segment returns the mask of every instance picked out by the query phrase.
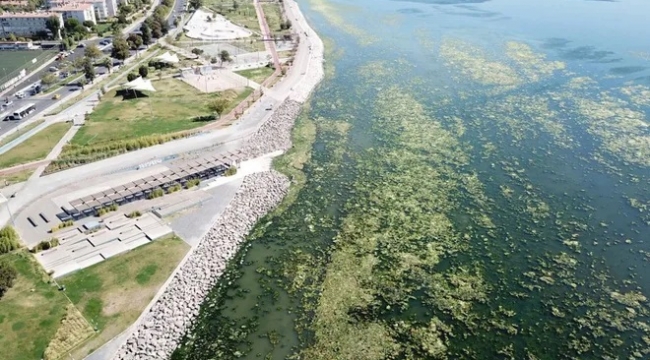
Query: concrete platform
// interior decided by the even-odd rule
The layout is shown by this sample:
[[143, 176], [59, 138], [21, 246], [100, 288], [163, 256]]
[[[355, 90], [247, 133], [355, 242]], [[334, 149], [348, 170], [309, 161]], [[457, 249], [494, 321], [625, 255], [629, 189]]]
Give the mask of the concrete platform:
[[101, 223], [102, 228], [97, 231], [84, 233], [82, 224], [79, 228], [70, 229], [56, 234], [60, 241], [60, 245], [52, 249], [35, 254], [36, 259], [41, 263], [47, 272], [52, 272], [52, 276], [56, 278], [98, 263], [109, 258], [131, 250], [172, 233], [172, 229], [151, 213], [146, 213], [135, 219], [128, 219], [125, 214], [116, 214], [106, 218]]

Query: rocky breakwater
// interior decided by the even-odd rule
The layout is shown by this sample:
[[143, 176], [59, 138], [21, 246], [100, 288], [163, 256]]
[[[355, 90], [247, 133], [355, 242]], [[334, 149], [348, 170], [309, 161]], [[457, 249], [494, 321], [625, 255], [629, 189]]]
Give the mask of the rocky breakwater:
[[269, 211], [279, 204], [289, 188], [289, 181], [283, 174], [273, 171], [249, 175], [245, 178], [237, 194], [219, 219], [200, 242], [174, 275], [164, 291], [151, 308], [139, 321], [134, 332], [122, 346], [114, 358], [119, 359], [167, 359], [177, 346], [185, 332], [190, 329], [204, 299], [224, 271], [227, 263], [236, 253], [255, 223]]
[[263, 155], [277, 151], [287, 151], [291, 146], [291, 130], [301, 110], [302, 104], [296, 101], [290, 100], [285, 100], [274, 112], [268, 120], [262, 124], [258, 130], [248, 139], [242, 150], [244, 160], [252, 159]]

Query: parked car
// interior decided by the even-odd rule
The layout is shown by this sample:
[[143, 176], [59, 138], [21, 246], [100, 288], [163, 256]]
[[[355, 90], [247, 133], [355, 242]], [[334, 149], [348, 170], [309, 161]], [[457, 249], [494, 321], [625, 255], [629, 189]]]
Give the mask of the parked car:
[[81, 48], [85, 48], [86, 46], [86, 44], [85, 43], [81, 43], [76, 47]]
[[24, 93], [20, 92], [16, 93], [15, 95], [18, 99], [22, 99], [26, 97], [26, 95]]
[[49, 68], [49, 71], [52, 72], [57, 72], [59, 69], [55, 66], [53, 66]]
[[2, 104], [2, 108], [5, 109], [9, 108], [14, 102], [7, 99], [5, 102], [5, 103]]

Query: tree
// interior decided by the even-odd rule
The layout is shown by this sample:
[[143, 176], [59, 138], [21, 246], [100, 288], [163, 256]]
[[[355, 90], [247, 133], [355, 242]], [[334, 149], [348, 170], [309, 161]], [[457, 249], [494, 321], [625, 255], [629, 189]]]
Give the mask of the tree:
[[102, 60], [102, 66], [104, 66], [110, 74], [113, 66], [113, 61], [111, 58], [107, 57]]
[[148, 45], [151, 43], [152, 37], [152, 33], [151, 29], [147, 23], [145, 22], [144, 21], [140, 29], [141, 33], [142, 42], [144, 45]]
[[46, 73], [41, 79], [41, 84], [48, 86], [53, 84], [57, 82], [57, 78], [55, 74], [51, 73]]
[[94, 29], [96, 27], [94, 22], [90, 21], [91, 20], [87, 20], [82, 23], [84, 27], [91, 29]]
[[143, 44], [143, 40], [141, 36], [137, 34], [133, 33], [131, 33], [126, 40], [131, 50], [136, 50]]
[[199, 48], [194, 48], [190, 51], [194, 54], [198, 56], [202, 55], [204, 52], [204, 50]]
[[80, 78], [78, 82], [79, 86], [81, 86], [83, 90], [84, 89], [86, 84], [87, 84], [87, 81], [85, 77], [84, 78]]
[[81, 57], [76, 57], [72, 62], [72, 64], [73, 68], [78, 69], [82, 69], [84, 65], [85, 58]]
[[64, 25], [65, 28], [67, 33], [71, 35], [81, 36], [82, 39], [88, 32], [84, 26], [77, 19], [73, 18], [69, 18], [65, 20]]
[[101, 51], [95, 44], [92, 44], [87, 46], [85, 50], [84, 55], [90, 59], [93, 60], [102, 56], [102, 52]]
[[234, 0], [233, 5], [233, 10], [236, 11], [238, 10], [239, 6], [239, 4], [237, 0]]
[[45, 25], [48, 30], [52, 33], [54, 39], [58, 39], [60, 36], [60, 29], [62, 24], [61, 23], [59, 17], [55, 16], [50, 16], [46, 21]]
[[198, 9], [203, 6], [203, 0], [190, 0], [189, 3], [189, 7], [193, 9]]
[[14, 33], [10, 33], [8, 39], [8, 40], [13, 42], [17, 41], [16, 35]]
[[219, 53], [219, 57], [222, 63], [225, 62], [231, 62], [232, 60], [232, 59], [228, 51], [227, 50], [223, 50]]
[[138, 71], [139, 75], [143, 78], [146, 78], [148, 74], [148, 67], [145, 65], [143, 65], [139, 67]]
[[113, 44], [111, 56], [117, 59], [122, 60], [126, 59], [130, 54], [129, 49], [129, 45], [124, 37], [120, 36], [114, 37]]
[[6, 261], [0, 261], [0, 298], [14, 285], [14, 281], [17, 276], [17, 271], [14, 266], [10, 264]]
[[127, 80], [130, 82], [136, 79], [137, 77], [138, 79], [138, 74], [133, 73], [129, 73], [127, 76]]
[[215, 100], [208, 104], [208, 108], [216, 114], [215, 118], [216, 118], [220, 117], [227, 107], [229, 103], [230, 102], [226, 99], [220, 98], [219, 99], [215, 99]]
[[84, 62], [83, 69], [84, 75], [87, 80], [91, 83], [95, 79], [96, 75], [92, 60], [91, 59], [86, 57]]
[[6, 226], [0, 230], [0, 255], [7, 253], [16, 249], [20, 248], [19, 237], [17, 233], [14, 228], [10, 226]]

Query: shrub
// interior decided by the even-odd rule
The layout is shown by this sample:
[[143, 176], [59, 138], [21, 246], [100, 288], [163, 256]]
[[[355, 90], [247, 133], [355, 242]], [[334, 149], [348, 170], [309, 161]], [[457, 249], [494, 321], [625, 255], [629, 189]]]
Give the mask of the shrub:
[[176, 184], [168, 188], [167, 192], [170, 193], [176, 192], [182, 189], [181, 185], [180, 184]]
[[135, 73], [129, 73], [127, 76], [127, 80], [130, 82], [134, 80], [139, 77], [139, 75]]
[[164, 191], [161, 189], [159, 188], [152, 191], [152, 192], [148, 194], [147, 199], [152, 199], [164, 196]]
[[53, 233], [59, 230], [64, 228], [73, 226], [74, 224], [73, 220], [68, 220], [58, 224], [58, 225], [50, 229], [50, 233]]
[[136, 218], [141, 216], [143, 214], [140, 211], [136, 210], [126, 215], [129, 218]]
[[225, 172], [225, 176], [231, 176], [236, 174], [237, 172], [237, 168], [234, 166], [230, 166]]
[[0, 255], [10, 252], [16, 249], [20, 248], [19, 236], [18, 235], [14, 228], [10, 226], [6, 226], [0, 230]]
[[186, 188], [189, 189], [195, 186], [199, 185], [200, 181], [200, 179], [190, 179], [186, 184]]
[[39, 253], [37, 252], [48, 250], [55, 247], [59, 245], [60, 243], [58, 238], [52, 238], [49, 240], [45, 240], [40, 242], [40, 243], [30, 250], [33, 253]]
[[17, 276], [17, 271], [14, 266], [5, 261], [0, 261], [0, 298], [14, 285], [14, 281]]

